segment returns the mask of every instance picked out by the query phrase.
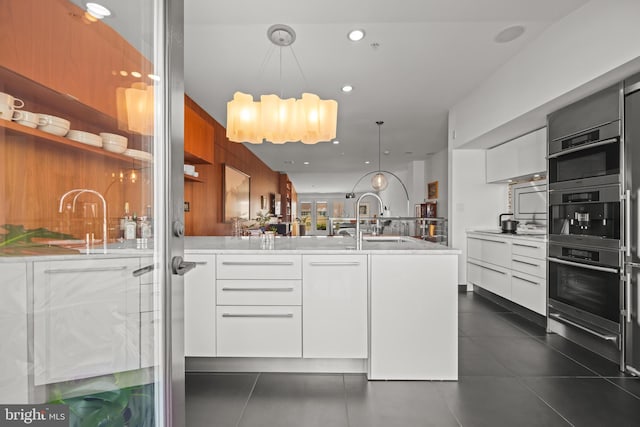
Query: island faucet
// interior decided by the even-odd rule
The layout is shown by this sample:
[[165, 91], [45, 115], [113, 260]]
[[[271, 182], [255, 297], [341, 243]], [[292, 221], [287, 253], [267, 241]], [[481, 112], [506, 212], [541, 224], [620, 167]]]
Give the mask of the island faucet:
[[107, 206], [105, 198], [98, 192], [94, 190], [88, 189], [72, 189], [67, 192], [61, 196], [59, 206], [59, 213], [63, 213], [63, 206], [65, 198], [71, 194], [78, 193], [73, 197], [72, 208], [72, 212], [75, 212], [75, 205], [78, 198], [81, 194], [86, 193], [94, 194], [101, 199], [103, 208], [103, 225], [102, 229], [103, 239], [102, 238], [103, 246], [103, 251], [106, 255], [107, 251]]
[[361, 195], [357, 200], [356, 205], [356, 249], [359, 250], [362, 248], [362, 236], [360, 230], [360, 204], [363, 198], [369, 196], [373, 197], [377, 199], [379, 203], [379, 212], [381, 212], [383, 208], [383, 203], [381, 199], [377, 194], [370, 192], [366, 192]]

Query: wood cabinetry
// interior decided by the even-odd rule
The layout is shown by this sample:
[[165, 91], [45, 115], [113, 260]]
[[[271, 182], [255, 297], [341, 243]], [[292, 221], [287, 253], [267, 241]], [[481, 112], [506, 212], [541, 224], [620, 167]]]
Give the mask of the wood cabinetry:
[[479, 233], [469, 233], [467, 240], [468, 255], [467, 266], [467, 280], [469, 284], [478, 286], [537, 313], [546, 316], [546, 244], [543, 240], [517, 238], [517, 236], [495, 236]]
[[138, 258], [125, 259], [119, 258], [75, 261], [56, 261], [34, 262], [34, 377], [36, 385], [97, 376], [140, 368], [140, 281], [131, 273], [140, 266]]
[[279, 179], [279, 188], [281, 199], [281, 211], [276, 213], [276, 215], [280, 216], [283, 222], [291, 222], [293, 218], [292, 219], [293, 211], [293, 205], [295, 202], [296, 193], [292, 183], [289, 179], [287, 174], [281, 173]]
[[184, 111], [184, 149], [185, 163], [202, 163], [213, 164], [214, 158], [214, 127], [206, 118], [206, 113], [194, 102], [187, 96], [185, 96]]
[[0, 401], [4, 404], [23, 404], [28, 402], [28, 376], [27, 351], [28, 347], [27, 308], [27, 269], [25, 263], [0, 263], [0, 277], [2, 277], [2, 298], [0, 298], [0, 348]]
[[215, 254], [187, 254], [185, 259], [190, 262], [196, 262], [197, 268], [185, 275], [184, 284], [184, 295], [185, 335], [184, 339], [185, 347], [185, 356], [212, 357], [216, 356], [216, 329], [215, 314], [216, 310], [215, 258]]
[[367, 255], [303, 255], [303, 358], [367, 358], [367, 315], [368, 311], [367, 290]]
[[538, 174], [546, 174], [546, 140], [546, 128], [542, 128], [486, 151], [486, 183], [502, 182], [506, 182], [510, 179], [515, 179]]

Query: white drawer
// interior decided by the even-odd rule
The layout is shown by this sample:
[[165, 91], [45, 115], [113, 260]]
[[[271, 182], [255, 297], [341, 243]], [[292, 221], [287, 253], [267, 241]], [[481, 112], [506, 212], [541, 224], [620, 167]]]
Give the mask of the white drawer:
[[474, 236], [469, 235], [467, 241], [467, 253], [469, 258], [472, 258], [503, 267], [510, 268], [510, 255], [511, 257], [510, 240], [473, 235]]
[[546, 261], [541, 259], [527, 257], [519, 255], [512, 255], [512, 260], [511, 267], [514, 272], [521, 272], [532, 275], [537, 276], [541, 278], [546, 278]]
[[542, 315], [546, 315], [546, 279], [518, 272], [513, 272], [511, 281], [512, 289], [512, 301]]
[[301, 290], [302, 286], [300, 280], [216, 280], [217, 305], [301, 305]]
[[217, 267], [216, 271], [218, 279], [293, 279], [301, 279], [301, 255], [268, 255], [221, 255], [217, 256]]
[[467, 261], [468, 273], [468, 281], [470, 284], [478, 286], [505, 298], [510, 299], [511, 295], [511, 275], [510, 270], [495, 266], [489, 266], [473, 261]]
[[546, 259], [546, 242], [538, 242], [527, 240], [514, 240], [512, 243], [512, 254], [541, 259]]
[[217, 311], [217, 357], [302, 357], [302, 335], [301, 306], [255, 306], [251, 307], [241, 306], [220, 306]]

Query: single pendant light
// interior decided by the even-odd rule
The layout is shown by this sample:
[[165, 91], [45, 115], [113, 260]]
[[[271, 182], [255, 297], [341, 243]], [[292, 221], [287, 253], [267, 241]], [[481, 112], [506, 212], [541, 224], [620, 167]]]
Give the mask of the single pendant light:
[[386, 177], [381, 170], [381, 127], [384, 122], [382, 121], [375, 121], [378, 126], [379, 140], [379, 151], [378, 172], [372, 177], [371, 181], [371, 185], [374, 190], [378, 192], [386, 189], [388, 185], [388, 181]]

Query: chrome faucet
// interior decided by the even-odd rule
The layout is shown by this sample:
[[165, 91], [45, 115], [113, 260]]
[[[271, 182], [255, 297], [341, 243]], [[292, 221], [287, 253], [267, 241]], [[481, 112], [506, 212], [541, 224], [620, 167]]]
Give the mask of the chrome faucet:
[[360, 204], [363, 198], [367, 196], [371, 196], [377, 199], [379, 203], [379, 212], [381, 212], [383, 208], [383, 203], [380, 197], [376, 194], [371, 192], [363, 193], [357, 200], [356, 205], [356, 249], [359, 250], [362, 248], [362, 235], [360, 231]]
[[93, 194], [100, 198], [102, 202], [103, 208], [103, 227], [102, 231], [103, 237], [103, 251], [106, 255], [107, 251], [107, 206], [105, 198], [98, 192], [94, 190], [88, 189], [72, 189], [67, 192], [61, 196], [59, 206], [59, 213], [63, 213], [63, 206], [65, 198], [71, 194], [77, 193], [74, 197], [72, 203], [72, 212], [75, 212], [75, 208], [76, 202], [79, 196], [84, 193], [88, 193]]

